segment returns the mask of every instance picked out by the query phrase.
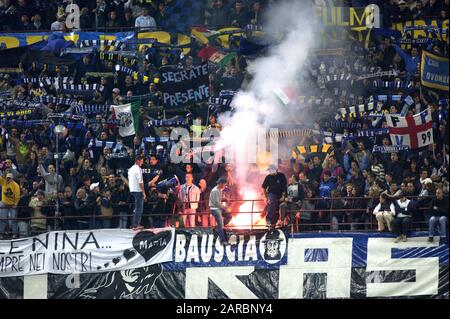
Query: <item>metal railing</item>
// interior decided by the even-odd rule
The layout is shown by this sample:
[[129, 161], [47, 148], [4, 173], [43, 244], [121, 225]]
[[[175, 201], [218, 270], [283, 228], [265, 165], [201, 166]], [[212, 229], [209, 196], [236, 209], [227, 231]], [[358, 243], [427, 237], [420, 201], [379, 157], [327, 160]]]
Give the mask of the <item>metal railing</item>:
[[[281, 221], [279, 216], [279, 226], [288, 226], [291, 232], [332, 231], [336, 232], [351, 231], [376, 231], [377, 222], [372, 212], [368, 211], [367, 204], [373, 197], [341, 197], [337, 198], [307, 198], [303, 202], [315, 203], [314, 208], [294, 207], [287, 207], [285, 211], [287, 222]], [[61, 215], [54, 215], [55, 205], [38, 206], [41, 216], [33, 216], [34, 212], [32, 206], [16, 207], [17, 211], [27, 209], [32, 216], [26, 217], [0, 217], [0, 222], [8, 223], [15, 222], [24, 222], [31, 227], [31, 235], [53, 230], [65, 229], [64, 230], [80, 229], [115, 228], [123, 228], [124, 225], [128, 226], [129, 219], [133, 217], [132, 208], [135, 203], [125, 203], [125, 205], [112, 204], [113, 211], [111, 215], [94, 214], [78, 215], [65, 215], [65, 208], [74, 209], [74, 206], [60, 205]], [[215, 226], [215, 221], [208, 208], [192, 213], [185, 212], [182, 207], [187, 204], [197, 204], [201, 207], [208, 207], [206, 201], [174, 202], [169, 213], [156, 213], [148, 208], [159, 203], [159, 201], [144, 203], [144, 211], [142, 219], [147, 226], [154, 227], [174, 226], [178, 228], [209, 227]], [[265, 220], [266, 214], [265, 203], [263, 199], [238, 199], [225, 201], [229, 207], [240, 206], [251, 201], [251, 211], [234, 210], [229, 212], [233, 217], [244, 214], [250, 214], [250, 222], [246, 224], [241, 222], [233, 225], [233, 218], [225, 228], [232, 229], [249, 229], [249, 230], [266, 228]], [[360, 200], [360, 207], [354, 208], [333, 208], [333, 204], [339, 200]], [[412, 228], [416, 230], [425, 230], [426, 220], [413, 220]], [[195, 225], [185, 225], [191, 215], [195, 215]], [[360, 214], [361, 219], [356, 221], [352, 220], [353, 214]], [[427, 207], [418, 207], [419, 214], [430, 209]], [[46, 222], [36, 226], [32, 221], [45, 220]], [[329, 207], [317, 207], [321, 203], [327, 203]], [[49, 210], [50, 216], [43, 216], [46, 209]], [[435, 196], [427, 196], [420, 199], [430, 199]], [[301, 218], [309, 213], [309, 219]], [[335, 217], [344, 217], [336, 222]], [[410, 198], [418, 200], [419, 196], [415, 196]], [[8, 207], [1, 207], [0, 211], [6, 209]], [[197, 226], [199, 217], [201, 225]]]

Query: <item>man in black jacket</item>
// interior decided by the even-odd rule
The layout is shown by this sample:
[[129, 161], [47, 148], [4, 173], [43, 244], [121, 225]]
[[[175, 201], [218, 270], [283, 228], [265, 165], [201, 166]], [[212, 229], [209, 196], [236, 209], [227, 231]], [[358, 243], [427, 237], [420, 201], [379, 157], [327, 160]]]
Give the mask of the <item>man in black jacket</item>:
[[31, 217], [32, 210], [29, 206], [30, 201], [31, 197], [29, 194], [28, 189], [22, 186], [21, 191], [21, 196], [18, 203], [17, 208], [18, 226], [19, 230], [19, 234], [21, 238], [30, 236], [29, 235], [29, 226], [30, 222], [29, 218]]
[[410, 194], [406, 192], [402, 192], [399, 199], [394, 202], [395, 208], [395, 218], [393, 222], [394, 228], [394, 232], [398, 235], [394, 242], [398, 242], [401, 241], [406, 242], [408, 233], [409, 232], [412, 221], [413, 214], [415, 209], [413, 202], [407, 198]]
[[89, 229], [94, 229], [98, 228], [99, 222], [99, 218], [98, 218], [101, 202], [100, 190], [99, 183], [94, 183], [90, 185], [90, 191], [88, 194], [86, 201], [86, 206], [87, 215], [89, 215]]
[[267, 213], [266, 222], [269, 227], [274, 227], [277, 223], [279, 216], [279, 210], [280, 202], [284, 202], [287, 191], [287, 181], [285, 175], [282, 173], [278, 172], [276, 165], [270, 165], [268, 169], [269, 173], [264, 180], [262, 186], [264, 198], [267, 205]]
[[63, 228], [66, 230], [76, 230], [77, 228], [77, 223], [75, 219], [70, 217], [75, 215], [75, 210], [73, 200], [73, 194], [72, 189], [70, 186], [66, 186], [64, 190], [64, 192], [61, 197], [61, 210], [63, 218]]
[[434, 230], [437, 223], [439, 223], [439, 230], [441, 239], [446, 239], [447, 237], [446, 232], [447, 228], [446, 228], [448, 221], [448, 216], [449, 202], [448, 197], [444, 197], [444, 193], [442, 189], [438, 188], [436, 191], [436, 197], [432, 199], [431, 206], [431, 217], [429, 220], [429, 242], [434, 242]]
[[86, 191], [84, 187], [82, 187], [77, 190], [76, 197], [74, 204], [74, 211], [75, 215], [80, 217], [76, 219], [77, 227], [76, 229], [81, 230], [88, 229], [88, 219], [86, 218], [82, 218], [86, 215], [87, 203], [86, 205], [87, 196]]

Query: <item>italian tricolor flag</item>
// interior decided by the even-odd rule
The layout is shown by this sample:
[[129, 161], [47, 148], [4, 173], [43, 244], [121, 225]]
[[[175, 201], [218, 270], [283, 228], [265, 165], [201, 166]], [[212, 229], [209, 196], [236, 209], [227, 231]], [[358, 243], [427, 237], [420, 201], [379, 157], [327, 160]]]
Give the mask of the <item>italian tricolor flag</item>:
[[293, 86], [287, 86], [283, 88], [277, 88], [273, 90], [274, 94], [283, 105], [288, 105], [296, 101], [298, 94], [296, 90]]
[[139, 111], [140, 101], [134, 101], [128, 104], [118, 105], [113, 105], [112, 107], [113, 119], [117, 119], [121, 121], [120, 122], [119, 134], [123, 137], [134, 135], [138, 132], [140, 116]]
[[220, 52], [219, 50], [215, 48], [210, 46], [206, 46], [206, 47], [199, 51], [197, 55], [205, 61], [207, 60], [213, 63], [218, 65], [221, 69], [223, 67], [231, 61], [236, 57], [236, 53], [235, 52], [229, 53], [228, 54]]

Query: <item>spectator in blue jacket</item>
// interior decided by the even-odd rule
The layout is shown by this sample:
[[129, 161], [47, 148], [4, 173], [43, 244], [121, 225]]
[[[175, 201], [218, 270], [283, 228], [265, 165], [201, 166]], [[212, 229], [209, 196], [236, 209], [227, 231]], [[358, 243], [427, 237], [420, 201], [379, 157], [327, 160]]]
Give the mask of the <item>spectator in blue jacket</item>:
[[319, 186], [319, 196], [324, 198], [328, 198], [331, 197], [331, 191], [335, 189], [336, 187], [335, 178], [331, 177], [331, 174], [329, 170], [324, 170], [323, 175], [323, 179]]
[[410, 55], [403, 51], [399, 45], [395, 44], [393, 45], [396, 51], [402, 59], [404, 61], [406, 68], [409, 77], [412, 77], [417, 73], [418, 69], [418, 65], [420, 61], [420, 56], [419, 56], [417, 47], [412, 47]]

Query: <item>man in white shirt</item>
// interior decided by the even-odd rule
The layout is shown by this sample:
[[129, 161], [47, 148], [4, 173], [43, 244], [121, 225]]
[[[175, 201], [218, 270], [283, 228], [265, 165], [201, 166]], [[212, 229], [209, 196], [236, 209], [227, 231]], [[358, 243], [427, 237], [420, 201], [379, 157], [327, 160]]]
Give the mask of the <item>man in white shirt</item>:
[[[192, 173], [187, 173], [185, 179], [186, 183], [182, 185], [180, 190], [179, 197], [183, 204], [183, 222], [186, 227], [189, 224], [190, 227], [195, 227], [195, 217], [196, 211], [198, 207], [198, 202], [200, 199], [200, 190], [197, 186], [193, 184], [193, 177]], [[189, 221], [189, 223], [186, 222]]]
[[156, 22], [154, 18], [148, 15], [148, 8], [144, 7], [143, 6], [140, 16], [136, 18], [135, 23], [135, 27], [138, 28], [142, 29], [145, 28], [152, 28], [156, 27]]
[[133, 229], [140, 229], [144, 228], [140, 224], [143, 212], [143, 202], [146, 201], [146, 195], [143, 182], [143, 178], [141, 166], [143, 165], [144, 160], [144, 156], [140, 155], [135, 158], [135, 163], [128, 171], [128, 177], [130, 193], [133, 195], [135, 202], [134, 214], [132, 224]]

